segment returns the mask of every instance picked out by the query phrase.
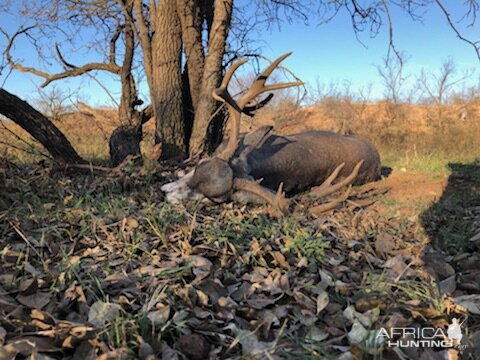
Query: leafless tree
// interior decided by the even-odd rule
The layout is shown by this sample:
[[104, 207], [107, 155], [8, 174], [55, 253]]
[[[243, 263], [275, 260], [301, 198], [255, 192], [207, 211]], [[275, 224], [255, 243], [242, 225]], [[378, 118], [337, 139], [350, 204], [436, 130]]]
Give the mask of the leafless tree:
[[[122, 126], [113, 132], [110, 142], [110, 151], [114, 165], [129, 155], [140, 155], [141, 126], [147, 119], [135, 107], [138, 103], [136, 86], [132, 71], [135, 48], [135, 33], [129, 17], [133, 12], [133, 1], [124, 2], [124, 12], [117, 6], [109, 7], [108, 1], [80, 2], [76, 0], [56, 0], [54, 3], [43, 1], [33, 4], [24, 4], [23, 12], [26, 16], [36, 20], [34, 24], [22, 27], [11, 35], [3, 31], [7, 39], [5, 56], [10, 66], [14, 69], [33, 74], [44, 79], [41, 87], [45, 88], [53, 82], [63, 79], [90, 74], [95, 71], [107, 72], [119, 77], [121, 84], [121, 94], [119, 106], [119, 118]], [[104, 61], [93, 61], [78, 65], [67, 59], [59, 44], [60, 34], [64, 35], [66, 42], [76, 43], [76, 36], [79, 29], [83, 29], [86, 23], [97, 29], [101, 29], [105, 36], [94, 38], [91, 42], [87, 42], [87, 47], [100, 47], [107, 48]], [[45, 42], [44, 37], [53, 42], [54, 58], [63, 68], [60, 72], [41, 71], [38, 67], [27, 65], [16, 59], [12, 53], [15, 43], [21, 35], [32, 41], [36, 53], [42, 58], [48, 61], [42, 46]], [[118, 148], [119, 144], [123, 144], [121, 152]]]
[[[94, 71], [106, 71], [121, 77], [122, 95], [119, 112], [120, 118], [133, 126], [138, 126], [139, 115], [134, 108], [137, 98], [135, 83], [132, 73], [136, 40], [140, 45], [142, 63], [150, 92], [151, 105], [156, 118], [156, 141], [162, 144], [162, 158], [171, 158], [186, 152], [190, 140], [190, 152], [201, 150], [211, 117], [217, 105], [210, 95], [220, 82], [233, 10], [233, 0], [202, 1], [198, 0], [176, 0], [154, 1], [130, 0], [97, 0], [93, 1], [61, 0], [50, 1], [42, 0], [34, 6], [28, 3], [23, 13], [44, 23], [20, 28], [15, 34], [8, 36], [6, 56], [11, 66], [17, 70], [30, 72], [45, 79], [43, 86], [67, 77], [84, 75]], [[92, 50], [106, 48], [105, 61], [77, 65], [67, 59], [59, 45], [55, 47], [55, 57], [65, 70], [59, 73], [48, 73], [31, 66], [25, 65], [15, 59], [11, 53], [14, 41], [21, 35], [28, 37], [34, 45], [38, 45], [34, 32], [42, 36], [54, 30], [65, 34], [70, 27], [70, 32], [66, 37], [70, 42], [75, 43], [74, 35], [82, 30], [82, 25], [101, 30], [103, 37], [89, 43], [87, 47]], [[282, 6], [296, 12], [298, 0], [287, 0], [272, 5], [276, 9]], [[37, 46], [36, 51], [43, 57], [42, 50]], [[190, 117], [190, 127], [184, 121]], [[122, 63], [118, 64], [119, 57], [123, 57]]]
[[417, 79], [419, 87], [423, 93], [424, 101], [434, 104], [433, 113], [430, 117], [440, 128], [444, 127], [446, 120], [444, 104], [449, 100], [454, 93], [455, 87], [471, 76], [473, 72], [469, 71], [460, 76], [456, 76], [457, 72], [456, 65], [453, 60], [450, 58], [444, 61], [438, 73], [430, 72], [423, 69]]
[[377, 72], [382, 80], [384, 87], [384, 95], [386, 99], [394, 103], [399, 103], [401, 100], [403, 87], [407, 78], [404, 74], [404, 56], [402, 56], [402, 61], [396, 58], [394, 59], [390, 59], [384, 58], [381, 64], [376, 65]]
[[[415, 20], [420, 20], [432, 0], [366, 1], [350, 0], [251, 0], [241, 4], [233, 0], [74, 0], [40, 0], [35, 2], [27, 1], [22, 15], [31, 22], [13, 34], [8, 34], [7, 59], [11, 66], [17, 70], [28, 71], [45, 79], [45, 86], [53, 81], [103, 71], [109, 72], [120, 78], [122, 89], [119, 110], [120, 118], [128, 124], [129, 128], [139, 128], [146, 115], [136, 108], [139, 102], [133, 70], [137, 64], [141, 66], [149, 87], [151, 111], [156, 117], [156, 142], [162, 144], [162, 158], [166, 159], [199, 152], [204, 146], [212, 116], [219, 105], [209, 95], [219, 85], [224, 65], [236, 57], [232, 50], [246, 51], [243, 47], [248, 41], [248, 29], [277, 24], [279, 20], [292, 21], [298, 19], [305, 22], [320, 18], [320, 22], [329, 21], [343, 11], [349, 13], [355, 33], [366, 31], [375, 36], [387, 24], [390, 37], [389, 48], [396, 56], [399, 62], [403, 60], [395, 47], [394, 36], [395, 25], [391, 16], [391, 7], [399, 7]], [[53, 56], [63, 68], [61, 72], [48, 72], [20, 61], [12, 54], [15, 40], [22, 35], [31, 42], [47, 66]], [[85, 52], [95, 52], [100, 60], [76, 65], [74, 51], [69, 57], [66, 50], [68, 44], [72, 51], [79, 43], [75, 35], [83, 32], [87, 27], [95, 37], [85, 44]], [[432, 1], [445, 15], [446, 22], [460, 38], [473, 46], [478, 54], [478, 43], [463, 36], [461, 28], [440, 0]], [[478, 6], [477, 1], [469, 0], [464, 3], [464, 20], [475, 24]], [[54, 49], [52, 56], [46, 55], [44, 49]], [[248, 20], [255, 7], [253, 20]], [[51, 46], [39, 46], [48, 42]]]
[[36, 106], [40, 112], [47, 116], [47, 117], [53, 121], [59, 121], [64, 114], [74, 111], [73, 101], [76, 101], [78, 98], [78, 94], [70, 90], [68, 91], [56, 86], [53, 86], [46, 89], [39, 89], [39, 97], [36, 102]]
[[417, 79], [419, 86], [425, 95], [426, 100], [435, 104], [441, 105], [447, 101], [450, 91], [452, 91], [454, 87], [466, 79], [469, 75], [469, 73], [465, 74], [460, 77], [455, 77], [457, 70], [457, 68], [455, 63], [450, 57], [443, 62], [438, 74], [422, 69], [420, 74]]

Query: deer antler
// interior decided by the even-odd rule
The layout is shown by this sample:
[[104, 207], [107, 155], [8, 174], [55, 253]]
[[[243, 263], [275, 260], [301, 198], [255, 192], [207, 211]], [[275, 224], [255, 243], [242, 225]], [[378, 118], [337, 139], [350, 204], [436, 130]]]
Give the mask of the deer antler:
[[246, 93], [236, 101], [233, 98], [228, 91], [228, 85], [236, 69], [247, 61], [246, 59], [236, 62], [229, 68], [224, 77], [220, 87], [213, 92], [213, 98], [226, 104], [230, 116], [231, 126], [231, 133], [226, 148], [217, 156], [221, 159], [227, 161], [233, 156], [238, 145], [238, 138], [240, 130], [240, 119], [241, 113], [249, 102], [262, 93], [279, 89], [302, 85], [302, 82], [294, 82], [265, 85], [267, 78], [280, 63], [282, 61], [292, 53], [287, 53], [278, 58], [269, 65], [257, 78]]
[[327, 203], [315, 206], [312, 207], [308, 209], [309, 212], [314, 215], [319, 216], [323, 213], [329, 211], [333, 209], [348, 198], [351, 192], [351, 186], [349, 186], [346, 192], [342, 195], [336, 199]]
[[336, 184], [332, 185], [332, 183], [338, 176], [341, 170], [345, 165], [345, 163], [340, 164], [324, 182], [320, 185], [311, 189], [310, 193], [319, 198], [327, 196], [350, 184], [357, 176], [360, 168], [364, 161], [365, 160], [360, 160], [356, 165], [350, 174], [344, 179]]
[[289, 201], [284, 197], [283, 188], [283, 183], [281, 183], [278, 189], [276, 194], [266, 188], [262, 186], [256, 181], [243, 178], [234, 178], [234, 189], [239, 190], [247, 191], [256, 195], [264, 199], [268, 203], [274, 206], [284, 213], [288, 210], [289, 205]]
[[[350, 185], [354, 181], [358, 174], [359, 170], [365, 160], [360, 160], [356, 165], [350, 174], [344, 179], [336, 184], [332, 185], [332, 183], [338, 176], [341, 170], [345, 165], [345, 163], [340, 164], [324, 182], [319, 186], [313, 188], [310, 192], [312, 194], [316, 197], [319, 198], [327, 196], [339, 190], [343, 187]], [[327, 203], [315, 206], [310, 208], [309, 211], [311, 213], [318, 216], [320, 214], [333, 209], [339, 204], [346, 200], [350, 194], [351, 190], [351, 186], [349, 186], [346, 192], [341, 196]]]
[[252, 117], [254, 116], [256, 111], [262, 108], [273, 98], [274, 94], [270, 92], [264, 99], [257, 103], [249, 106], [245, 106], [242, 111], [246, 116]]

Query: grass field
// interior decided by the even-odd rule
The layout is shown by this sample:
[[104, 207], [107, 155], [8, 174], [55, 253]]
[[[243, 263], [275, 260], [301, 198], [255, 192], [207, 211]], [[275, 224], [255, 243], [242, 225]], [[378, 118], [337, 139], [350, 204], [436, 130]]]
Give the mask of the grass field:
[[[468, 118], [457, 121], [458, 106], [444, 107], [381, 104], [350, 106], [332, 102], [305, 109], [291, 108], [265, 111], [256, 118], [254, 126], [272, 123], [281, 134], [317, 128], [359, 133], [372, 139], [381, 152], [384, 166], [392, 168], [390, 175], [375, 183], [356, 188], [352, 196], [340, 207], [316, 219], [305, 211], [313, 200], [304, 194], [295, 197], [292, 212], [285, 217], [268, 207], [239, 207], [230, 203], [209, 208], [202, 205], [174, 206], [165, 202], [160, 186], [173, 177], [173, 169], [160, 166], [144, 170], [128, 167], [113, 176], [60, 170], [47, 163], [37, 164], [38, 155], [24, 154], [10, 147], [2, 147], [3, 159], [0, 164], [0, 261], [0, 359], [41, 355], [49, 358], [152, 359], [312, 359], [453, 358], [480, 358], [479, 266], [480, 194], [480, 121], [472, 104]], [[463, 321], [461, 348], [392, 347], [379, 335], [380, 328], [432, 328], [446, 330], [454, 317]], [[93, 119], [75, 116], [58, 124], [81, 155], [97, 162], [107, 162], [106, 140], [116, 124], [92, 124]], [[24, 146], [5, 128], [0, 138], [6, 143]], [[145, 151], [151, 147], [151, 124], [147, 131]]]

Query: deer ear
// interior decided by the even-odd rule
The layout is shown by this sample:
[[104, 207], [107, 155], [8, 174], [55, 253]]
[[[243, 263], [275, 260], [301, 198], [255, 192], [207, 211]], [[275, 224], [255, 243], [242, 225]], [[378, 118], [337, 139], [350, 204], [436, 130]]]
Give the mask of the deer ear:
[[263, 126], [259, 128], [245, 135], [245, 136], [243, 140], [243, 144], [246, 148], [250, 148], [253, 149], [261, 146], [263, 143], [268, 137], [268, 136], [273, 129], [273, 126]]
[[242, 138], [242, 143], [236, 157], [231, 160], [231, 165], [233, 170], [236, 177], [244, 177], [249, 173], [248, 156], [253, 150], [262, 146], [266, 139], [268, 139], [269, 135], [273, 128], [273, 126], [263, 126], [245, 135], [243, 139]]

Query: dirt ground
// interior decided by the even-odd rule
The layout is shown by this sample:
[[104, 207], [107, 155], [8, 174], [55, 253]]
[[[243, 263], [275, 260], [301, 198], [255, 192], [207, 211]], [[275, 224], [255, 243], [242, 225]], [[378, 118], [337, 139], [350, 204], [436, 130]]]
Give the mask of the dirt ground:
[[448, 179], [444, 177], [437, 179], [432, 179], [431, 175], [429, 175], [422, 173], [412, 173], [401, 171], [395, 171], [387, 177], [378, 182], [375, 186], [379, 189], [388, 189], [388, 197], [392, 200], [400, 202], [406, 202], [415, 203], [421, 205], [427, 205], [438, 200], [441, 196], [447, 183]]

